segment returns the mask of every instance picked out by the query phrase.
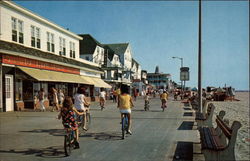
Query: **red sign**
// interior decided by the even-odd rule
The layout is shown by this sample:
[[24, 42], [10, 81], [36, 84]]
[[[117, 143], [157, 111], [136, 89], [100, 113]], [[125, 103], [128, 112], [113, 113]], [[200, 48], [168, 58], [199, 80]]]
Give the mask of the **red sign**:
[[2, 63], [16, 65], [22, 66], [35, 68], [48, 70], [62, 72], [74, 74], [79, 74], [80, 76], [80, 69], [73, 68], [55, 64], [41, 61], [36, 60], [22, 57], [18, 56], [7, 55], [3, 55], [2, 59]]

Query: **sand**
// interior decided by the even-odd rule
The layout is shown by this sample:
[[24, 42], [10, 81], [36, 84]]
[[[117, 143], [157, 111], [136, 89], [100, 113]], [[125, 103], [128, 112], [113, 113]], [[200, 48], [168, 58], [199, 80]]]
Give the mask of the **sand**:
[[[226, 114], [224, 118], [228, 119], [230, 123], [230, 127], [234, 120], [240, 121], [242, 125], [238, 132], [236, 146], [235, 144], [235, 149], [236, 159], [239, 160], [250, 160], [250, 139], [249, 132], [250, 134], [249, 117], [249, 92], [236, 92], [236, 94], [235, 98], [241, 100], [239, 101], [238, 101], [213, 102], [216, 108], [215, 109], [215, 114], [217, 114], [222, 110], [226, 111]], [[214, 121], [215, 119], [215, 115], [214, 115]]]

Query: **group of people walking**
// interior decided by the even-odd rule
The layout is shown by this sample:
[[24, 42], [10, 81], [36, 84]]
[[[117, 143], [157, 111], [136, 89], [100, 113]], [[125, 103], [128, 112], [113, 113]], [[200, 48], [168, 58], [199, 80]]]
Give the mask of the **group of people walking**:
[[[51, 91], [51, 95], [50, 95], [52, 102], [52, 111], [56, 111], [55, 110], [59, 111], [60, 107], [61, 106], [62, 106], [63, 101], [65, 97], [65, 96], [61, 89], [60, 89], [58, 93], [57, 90], [54, 88], [52, 88]], [[45, 110], [46, 112], [45, 104], [44, 106], [45, 96], [45, 92], [43, 88], [42, 87], [38, 93], [38, 98], [40, 106], [40, 110], [44, 112]]]

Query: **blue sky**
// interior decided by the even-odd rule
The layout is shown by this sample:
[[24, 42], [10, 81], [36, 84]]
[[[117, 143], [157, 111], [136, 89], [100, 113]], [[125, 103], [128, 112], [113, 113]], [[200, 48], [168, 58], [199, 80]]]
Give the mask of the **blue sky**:
[[[174, 81], [179, 82], [179, 76], [180, 60], [171, 58], [175, 56], [184, 58], [184, 66], [190, 67], [190, 80], [185, 84], [192, 87], [197, 86], [198, 76], [198, 2], [194, 1], [119, 1], [94, 1], [90, 2], [84, 1], [39, 1], [35, 2], [27, 1], [16, 1], [16, 3], [48, 19], [65, 28], [69, 28], [73, 32], [78, 34], [82, 33], [86, 33], [90, 34], [102, 43], [116, 43], [129, 42], [132, 48], [133, 56], [141, 65], [141, 67], [149, 72], [154, 72], [156, 65], [159, 65], [160, 71], [166, 73], [170, 73]], [[225, 85], [232, 86], [239, 90], [249, 89], [249, 8], [247, 1], [204, 1], [202, 4], [202, 87], [211, 86], [221, 87]]]

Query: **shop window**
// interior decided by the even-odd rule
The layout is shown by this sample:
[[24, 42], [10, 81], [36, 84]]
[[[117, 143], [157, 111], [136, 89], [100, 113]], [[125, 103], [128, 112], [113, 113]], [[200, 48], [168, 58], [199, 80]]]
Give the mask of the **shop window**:
[[33, 85], [33, 95], [34, 93], [33, 97], [37, 97], [38, 99], [38, 94], [40, 90], [40, 83], [34, 82]]
[[32, 82], [28, 81], [23, 81], [23, 100], [33, 100], [33, 86]]
[[16, 90], [15, 95], [16, 93], [15, 97], [16, 95], [16, 101], [21, 101], [23, 98], [22, 94], [23, 96], [23, 90], [22, 86], [23, 88], [22, 80], [21, 79], [17, 79], [16, 84]]

